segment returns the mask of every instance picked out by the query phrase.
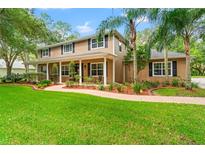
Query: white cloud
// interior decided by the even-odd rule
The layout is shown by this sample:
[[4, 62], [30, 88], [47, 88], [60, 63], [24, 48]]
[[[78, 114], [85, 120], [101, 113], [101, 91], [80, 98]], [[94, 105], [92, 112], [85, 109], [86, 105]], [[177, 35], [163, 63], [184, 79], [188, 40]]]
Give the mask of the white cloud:
[[145, 23], [149, 22], [148, 18], [145, 16], [146, 17], [141, 17], [137, 19], [137, 22], [141, 22]]
[[80, 33], [88, 33], [93, 31], [92, 27], [91, 27], [89, 22], [86, 22], [82, 25], [78, 25], [77, 28]]

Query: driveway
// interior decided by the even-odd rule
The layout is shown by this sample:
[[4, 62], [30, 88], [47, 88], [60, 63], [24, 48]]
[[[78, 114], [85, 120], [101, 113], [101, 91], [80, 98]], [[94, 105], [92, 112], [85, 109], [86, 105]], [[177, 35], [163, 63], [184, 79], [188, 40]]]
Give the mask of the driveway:
[[192, 82], [197, 83], [198, 83], [199, 87], [205, 89], [205, 78], [192, 78]]
[[86, 94], [102, 97], [117, 99], [122, 100], [138, 101], [149, 102], [154, 102], [173, 103], [179, 103], [190, 104], [194, 104], [205, 105], [205, 98], [201, 97], [188, 97], [170, 96], [152, 96], [134, 95], [125, 94], [115, 93], [109, 92], [96, 90], [80, 89], [72, 89], [62, 88], [66, 85], [56, 85], [45, 88], [45, 90], [50, 91], [69, 92], [74, 92]]

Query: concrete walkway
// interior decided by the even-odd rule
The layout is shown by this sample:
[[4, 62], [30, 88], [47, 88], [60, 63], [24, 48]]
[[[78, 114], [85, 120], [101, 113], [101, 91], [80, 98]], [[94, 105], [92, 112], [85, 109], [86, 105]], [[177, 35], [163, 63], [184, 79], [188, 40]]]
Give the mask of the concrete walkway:
[[205, 78], [192, 78], [192, 82], [197, 83], [199, 87], [205, 89]]
[[54, 85], [56, 86], [52, 86], [45, 88], [45, 90], [50, 91], [68, 92], [75, 92], [80, 93], [93, 95], [103, 97], [116, 99], [123, 100], [137, 101], [152, 102], [156, 102], [173, 103], [179, 103], [190, 104], [194, 104], [205, 105], [205, 98], [199, 97], [183, 97], [165, 96], [152, 96], [134, 95], [123, 94], [108, 92], [95, 90], [79, 89], [68, 89], [62, 88], [66, 85]]

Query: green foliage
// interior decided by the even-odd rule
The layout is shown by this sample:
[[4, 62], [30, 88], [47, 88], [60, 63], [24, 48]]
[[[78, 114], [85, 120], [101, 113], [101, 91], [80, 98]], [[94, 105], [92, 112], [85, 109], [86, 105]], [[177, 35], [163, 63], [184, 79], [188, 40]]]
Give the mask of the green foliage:
[[163, 85], [165, 87], [170, 85], [169, 81], [163, 81], [162, 83], [162, 87]]
[[118, 92], [122, 92], [124, 87], [124, 85], [119, 83], [114, 83], [114, 88], [115, 86]]
[[74, 78], [77, 83], [80, 79], [80, 76], [79, 75], [75, 75]]
[[191, 86], [193, 88], [199, 88], [198, 83], [193, 83], [192, 81]]
[[114, 87], [113, 83], [109, 84], [109, 91], [112, 91]]
[[49, 80], [44, 80], [40, 81], [38, 84], [37, 82], [37, 87], [41, 89], [42, 89], [50, 85], [51, 83], [51, 81]]
[[71, 80], [67, 81], [66, 82], [66, 86], [68, 87], [72, 87], [77, 84], [73, 81], [69, 81]]
[[139, 94], [143, 88], [143, 84], [141, 83], [135, 82], [137, 83], [133, 83], [132, 85], [133, 91], [137, 94]]
[[172, 82], [172, 86], [177, 87], [179, 86], [179, 79], [173, 79]]
[[70, 77], [74, 78], [74, 77], [76, 74], [75, 68], [75, 64], [74, 61], [71, 61], [68, 66], [69, 70], [69, 73]]
[[18, 74], [12, 73], [11, 75], [7, 75], [1, 78], [1, 82], [6, 83], [14, 83], [24, 81], [26, 80], [25, 74]]
[[106, 90], [105, 89], [104, 85], [103, 84], [99, 84], [101, 85], [98, 85], [98, 89], [102, 91]]
[[87, 77], [84, 77], [85, 82], [89, 83], [93, 83], [94, 82], [94, 78], [90, 76], [91, 77], [85, 76]]

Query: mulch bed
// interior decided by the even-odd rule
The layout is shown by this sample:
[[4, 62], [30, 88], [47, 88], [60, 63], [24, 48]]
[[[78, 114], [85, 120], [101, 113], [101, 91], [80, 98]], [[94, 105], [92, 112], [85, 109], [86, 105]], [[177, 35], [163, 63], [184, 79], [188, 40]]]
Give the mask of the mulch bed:
[[[102, 91], [117, 93], [125, 94], [134, 95], [153, 95], [150, 90], [149, 88], [149, 90], [145, 90], [143, 91], [139, 94], [134, 93], [134, 92], [131, 87], [129, 87], [123, 88], [122, 92], [118, 92], [117, 89], [113, 89], [111, 92], [109, 89], [109, 87], [104, 87], [106, 88]], [[85, 89], [96, 90], [100, 91], [98, 88], [98, 86], [85, 86], [75, 85], [71, 87], [66, 87], [66, 86], [62, 88], [69, 89]]]

